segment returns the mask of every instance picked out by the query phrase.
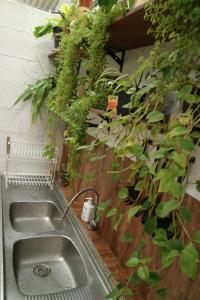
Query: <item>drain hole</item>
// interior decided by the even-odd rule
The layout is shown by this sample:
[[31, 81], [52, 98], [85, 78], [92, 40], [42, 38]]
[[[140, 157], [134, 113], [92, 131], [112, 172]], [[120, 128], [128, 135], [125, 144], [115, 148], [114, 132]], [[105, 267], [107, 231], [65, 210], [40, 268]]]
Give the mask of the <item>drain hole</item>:
[[49, 265], [44, 264], [40, 264], [40, 265], [35, 266], [33, 270], [33, 274], [39, 277], [46, 277], [51, 273], [51, 269]]

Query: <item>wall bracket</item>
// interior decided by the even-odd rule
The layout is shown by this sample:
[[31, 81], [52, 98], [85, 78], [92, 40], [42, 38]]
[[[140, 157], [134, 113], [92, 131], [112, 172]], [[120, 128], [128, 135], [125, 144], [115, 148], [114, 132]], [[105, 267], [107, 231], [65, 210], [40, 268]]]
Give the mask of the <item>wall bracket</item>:
[[121, 51], [121, 58], [116, 54], [112, 48], [108, 47], [106, 49], [107, 54], [111, 56], [110, 57], [120, 66], [120, 72], [122, 72], [125, 58], [125, 52], [126, 54], [125, 50]]

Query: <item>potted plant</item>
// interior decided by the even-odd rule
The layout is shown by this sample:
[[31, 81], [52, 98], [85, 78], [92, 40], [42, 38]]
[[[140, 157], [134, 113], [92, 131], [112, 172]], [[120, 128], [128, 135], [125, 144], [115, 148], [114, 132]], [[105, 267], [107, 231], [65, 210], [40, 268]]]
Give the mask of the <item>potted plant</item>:
[[59, 46], [61, 39], [61, 34], [63, 30], [62, 27], [58, 26], [54, 26], [53, 29], [54, 44], [54, 48], [57, 49]]
[[58, 12], [53, 13], [57, 15], [50, 18], [48, 18], [46, 24], [38, 26], [35, 27], [33, 33], [36, 38], [39, 38], [51, 33], [53, 33], [54, 42], [54, 46], [56, 49], [60, 46], [59, 45], [61, 38], [61, 34], [63, 30], [63, 28], [67, 34], [71, 30], [69, 29], [71, 18], [69, 17], [71, 13], [71, 8], [67, 4], [63, 4], [59, 9]]
[[79, 7], [85, 7], [90, 9], [91, 5], [92, 7], [93, 0], [80, 0], [79, 3]]

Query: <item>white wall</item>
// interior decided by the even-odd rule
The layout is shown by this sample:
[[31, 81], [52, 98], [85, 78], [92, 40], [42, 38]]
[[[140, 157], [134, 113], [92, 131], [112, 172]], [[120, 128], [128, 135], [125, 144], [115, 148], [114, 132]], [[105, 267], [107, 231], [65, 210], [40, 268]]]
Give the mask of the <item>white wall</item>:
[[[153, 49], [153, 46], [149, 46], [141, 48], [126, 51], [125, 56], [125, 57], [122, 74], [130, 74], [134, 72], [134, 70], [136, 70], [138, 66], [138, 61], [141, 56], [147, 57], [152, 49]], [[109, 56], [107, 56], [107, 58], [108, 66], [111, 67], [116, 68], [118, 71], [119, 69], [119, 65]], [[122, 53], [118, 53], [117, 54], [120, 58], [121, 54]]]
[[37, 123], [31, 124], [31, 107], [30, 103], [20, 103], [13, 107], [14, 102], [27, 85], [27, 84], [35, 82], [36, 79], [42, 78], [44, 74], [38, 62], [39, 61], [46, 74], [54, 71], [54, 67], [47, 57], [48, 52], [53, 48], [53, 42], [50, 36], [37, 39], [32, 34], [34, 26], [43, 24], [49, 16], [49, 13], [34, 8], [14, 0], [0, 0], [0, 173], [4, 172], [5, 168], [6, 154], [6, 137], [10, 135], [12, 139], [23, 141], [47, 142], [47, 131], [45, 123], [46, 117], [42, 120], [38, 118]]

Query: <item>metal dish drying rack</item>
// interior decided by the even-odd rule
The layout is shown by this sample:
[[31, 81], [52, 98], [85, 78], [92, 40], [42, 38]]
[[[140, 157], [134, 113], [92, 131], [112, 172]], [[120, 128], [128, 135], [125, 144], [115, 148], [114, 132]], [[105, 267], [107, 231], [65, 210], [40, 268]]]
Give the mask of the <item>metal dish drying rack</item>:
[[7, 139], [7, 159], [5, 176], [6, 188], [7, 188], [9, 184], [35, 185], [40, 186], [49, 186], [52, 191], [55, 174], [58, 153], [58, 149], [56, 147], [54, 158], [50, 159], [44, 156], [44, 150], [45, 144], [41, 143], [24, 143], [13, 141], [12, 142], [9, 136]]

